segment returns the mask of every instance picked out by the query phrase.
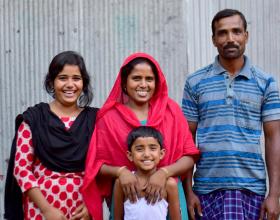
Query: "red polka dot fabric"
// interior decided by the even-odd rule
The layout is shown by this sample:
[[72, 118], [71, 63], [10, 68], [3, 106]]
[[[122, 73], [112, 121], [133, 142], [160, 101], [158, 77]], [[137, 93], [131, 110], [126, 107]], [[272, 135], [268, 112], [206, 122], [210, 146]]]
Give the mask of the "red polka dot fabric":
[[[38, 187], [41, 191], [43, 195], [50, 204], [59, 209], [64, 213], [67, 219], [71, 219], [72, 214], [79, 205], [82, 204], [82, 197], [80, 190], [82, 183], [84, 172], [76, 173], [62, 173], [49, 170], [35, 157], [32, 142], [32, 134], [29, 125], [22, 121], [17, 133], [17, 146], [15, 159], [14, 174], [22, 191], [25, 192], [34, 187]], [[25, 220], [31, 220], [44, 219], [44, 218], [39, 209], [24, 193], [23, 201], [25, 216]], [[62, 119], [66, 129], [70, 128], [76, 117], [63, 117]]]

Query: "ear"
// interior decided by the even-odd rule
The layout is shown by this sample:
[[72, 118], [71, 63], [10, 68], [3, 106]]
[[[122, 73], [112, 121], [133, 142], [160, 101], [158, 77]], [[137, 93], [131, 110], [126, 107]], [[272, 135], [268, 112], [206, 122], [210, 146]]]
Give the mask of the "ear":
[[133, 161], [132, 152], [131, 151], [127, 151], [127, 156], [128, 160], [132, 162]]
[[215, 37], [216, 36], [212, 35], [212, 42], [215, 47], [216, 47]]
[[163, 159], [165, 155], [165, 149], [161, 149], [160, 152], [160, 159]]
[[249, 37], [249, 32], [247, 30], [245, 33], [246, 41], [247, 44]]

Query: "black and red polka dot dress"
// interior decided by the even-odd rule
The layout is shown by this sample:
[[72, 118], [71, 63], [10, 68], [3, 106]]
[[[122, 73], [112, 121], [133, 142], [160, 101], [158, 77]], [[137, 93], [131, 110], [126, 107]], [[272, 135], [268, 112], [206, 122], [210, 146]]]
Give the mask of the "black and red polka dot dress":
[[[48, 169], [35, 157], [32, 142], [32, 135], [31, 130], [28, 124], [22, 121], [17, 133], [17, 139], [14, 171], [14, 175], [23, 193], [23, 200], [25, 220], [40, 220], [44, 218], [40, 210], [24, 193], [25, 192], [34, 187], [39, 187], [42, 193], [50, 204], [59, 209], [64, 213], [67, 219], [71, 218], [72, 214], [79, 205], [82, 204], [82, 197], [80, 190], [82, 183], [84, 172], [67, 173], [57, 172]], [[76, 117], [61, 117], [66, 129], [70, 128]]]

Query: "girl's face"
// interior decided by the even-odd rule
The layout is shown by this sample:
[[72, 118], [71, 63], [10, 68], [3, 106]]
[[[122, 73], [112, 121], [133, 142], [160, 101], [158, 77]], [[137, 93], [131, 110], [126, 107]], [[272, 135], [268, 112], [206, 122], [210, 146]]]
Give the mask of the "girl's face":
[[148, 104], [148, 103], [154, 94], [155, 90], [156, 84], [155, 76], [150, 65], [147, 63], [140, 63], [136, 65], [135, 65], [133, 69], [128, 76], [127, 79], [126, 87], [125, 88], [127, 93], [129, 97], [128, 105], [133, 105], [131, 106], [139, 105], [137, 106]]
[[161, 149], [160, 145], [158, 141], [158, 140], [153, 137], [138, 137], [134, 142], [131, 147], [131, 151], [127, 151], [127, 155], [129, 160], [133, 162], [137, 168], [138, 171], [147, 172], [154, 171], [162, 158], [164, 157], [165, 151], [164, 149]]
[[54, 86], [55, 100], [61, 104], [65, 106], [77, 105], [77, 101], [81, 94], [83, 89], [83, 80], [80, 71], [79, 67], [76, 65], [70, 65], [66, 64], [62, 70], [56, 77], [54, 81]]

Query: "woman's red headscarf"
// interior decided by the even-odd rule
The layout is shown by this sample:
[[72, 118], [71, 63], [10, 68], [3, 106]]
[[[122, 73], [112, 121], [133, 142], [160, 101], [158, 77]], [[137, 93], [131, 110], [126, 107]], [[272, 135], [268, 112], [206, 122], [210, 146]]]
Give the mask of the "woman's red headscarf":
[[[90, 213], [95, 220], [102, 220], [102, 204], [103, 198], [111, 195], [112, 183], [112, 179], [99, 177], [96, 177], [99, 170], [102, 164], [117, 166], [126, 166], [133, 171], [134, 165], [128, 160], [126, 155], [127, 149], [126, 139], [128, 134], [132, 129], [141, 125], [135, 114], [129, 108], [123, 104], [128, 97], [123, 93], [121, 85], [121, 69], [112, 90], [103, 107], [99, 110], [95, 129], [91, 141], [86, 162], [86, 168], [84, 181], [82, 191], [84, 199]], [[198, 155], [199, 151], [195, 146], [185, 118], [179, 106], [172, 100], [168, 96], [167, 84], [165, 78], [159, 65], [155, 59], [149, 55], [144, 53], [134, 53], [125, 60], [122, 67], [136, 58], [145, 58], [151, 61], [156, 67], [158, 71], [158, 77], [155, 94], [151, 99], [149, 103], [149, 109], [147, 123], [146, 125], [158, 129], [162, 134], [164, 138], [164, 144], [166, 151], [165, 157], [160, 162], [159, 167], [168, 165], [173, 163], [185, 155]]]

